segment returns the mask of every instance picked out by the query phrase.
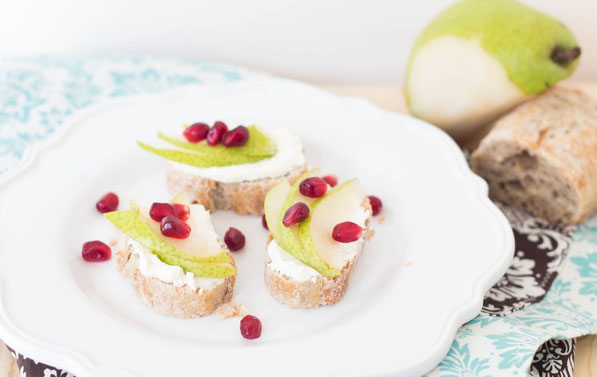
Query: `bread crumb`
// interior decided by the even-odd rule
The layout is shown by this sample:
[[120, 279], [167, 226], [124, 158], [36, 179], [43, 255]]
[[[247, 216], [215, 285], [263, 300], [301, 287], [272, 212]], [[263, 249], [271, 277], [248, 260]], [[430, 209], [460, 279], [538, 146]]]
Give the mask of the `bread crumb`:
[[384, 217], [380, 217], [378, 220], [379, 225], [380, 224], [383, 224], [385, 222], [386, 218], [385, 215]]
[[413, 263], [410, 261], [406, 263], [405, 266], [406, 267], [410, 267]]
[[109, 245], [113, 247], [119, 242], [114, 238], [113, 238], [109, 241]]
[[216, 313], [218, 318], [222, 319], [238, 317], [244, 316], [248, 314], [248, 310], [241, 303], [233, 302], [229, 302], [218, 307]]
[[365, 235], [365, 240], [367, 240], [367, 241], [371, 239], [375, 234], [375, 229], [370, 229], [367, 233], [366, 237]]

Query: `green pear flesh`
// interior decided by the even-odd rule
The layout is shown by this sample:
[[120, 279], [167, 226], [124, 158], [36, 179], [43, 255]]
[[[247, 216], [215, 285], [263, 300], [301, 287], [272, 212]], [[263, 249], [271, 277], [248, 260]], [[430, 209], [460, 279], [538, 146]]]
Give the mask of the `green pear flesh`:
[[209, 253], [212, 255], [191, 255], [172, 246], [157, 236], [154, 230], [145, 219], [141, 216], [139, 208], [135, 208], [127, 210], [110, 212], [103, 215], [124, 233], [137, 242], [148, 248], [153, 252], [170, 255], [177, 258], [199, 263], [231, 263], [231, 258], [227, 253], [220, 251], [213, 251]]
[[156, 251], [152, 252], [163, 262], [169, 265], [175, 265], [181, 267], [185, 273], [190, 272], [199, 277], [222, 278], [228, 277], [236, 275], [236, 269], [233, 265], [225, 263], [200, 263], [195, 261], [177, 257], [172, 255]]
[[245, 157], [258, 157], [262, 159], [273, 157], [276, 153], [276, 145], [256, 127], [253, 125], [246, 128], [249, 130], [249, 139], [245, 145], [238, 147], [228, 148], [221, 144], [213, 146], [208, 145], [206, 141], [195, 143], [191, 143], [175, 137], [167, 136], [161, 133], [157, 133], [159, 138], [171, 144], [180, 148], [185, 149], [199, 153], [218, 156]]
[[407, 104], [413, 114], [446, 129], [464, 132], [487, 122], [532, 95], [543, 91], [571, 74], [578, 65], [580, 50], [572, 33], [556, 19], [536, 11], [514, 0], [463, 0], [450, 7], [434, 19], [418, 38], [412, 51], [405, 82]]
[[313, 202], [310, 207], [311, 211], [309, 217], [298, 225], [299, 235], [302, 246], [307, 250], [318, 254], [324, 262], [337, 269], [342, 269], [346, 261], [344, 257], [343, 246], [344, 245], [332, 239], [332, 231], [337, 224], [345, 221], [349, 221], [354, 218], [355, 214], [361, 211], [364, 195], [358, 179], [352, 179], [332, 189], [325, 195]]
[[268, 228], [273, 237], [280, 246], [284, 248], [283, 242], [281, 238], [281, 229], [280, 215], [286, 199], [291, 188], [291, 186], [287, 179], [283, 179], [274, 186], [267, 194], [264, 201], [264, 212], [268, 226]]
[[138, 141], [138, 145], [142, 148], [150, 152], [172, 161], [201, 168], [217, 167], [255, 163], [263, 159], [262, 157], [250, 156], [244, 156], [216, 155], [167, 149], [153, 147]]
[[339, 270], [330, 266], [325, 262], [314, 248], [304, 248], [301, 242], [299, 231], [299, 223], [289, 227], [285, 227], [282, 223], [283, 216], [288, 208], [294, 204], [300, 201], [310, 205], [315, 199], [304, 196], [300, 194], [299, 187], [300, 183], [305, 179], [310, 177], [319, 176], [321, 173], [319, 169], [315, 169], [306, 173], [296, 181], [289, 191], [285, 200], [278, 218], [281, 246], [290, 254], [317, 271], [322, 275], [326, 277], [333, 277], [340, 274]]

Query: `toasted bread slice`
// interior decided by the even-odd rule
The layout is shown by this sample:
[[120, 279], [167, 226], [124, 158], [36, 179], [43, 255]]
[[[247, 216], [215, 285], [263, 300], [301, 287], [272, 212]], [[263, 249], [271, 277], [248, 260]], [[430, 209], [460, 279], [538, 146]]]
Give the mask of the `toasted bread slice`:
[[[352, 272], [364, 246], [364, 241], [357, 252], [352, 259], [347, 260], [339, 275], [332, 278], [321, 276], [315, 276], [307, 280], [296, 280], [272, 268], [272, 262], [268, 255], [266, 259], [265, 274], [265, 282], [271, 296], [279, 302], [293, 308], [316, 308], [320, 306], [336, 303], [340, 301], [346, 292]], [[366, 197], [363, 202], [363, 206], [369, 213], [361, 238], [366, 241], [371, 217], [371, 205]], [[266, 248], [266, 250], [273, 238], [270, 233]]]
[[282, 177], [227, 183], [220, 182], [210, 179], [200, 177], [187, 172], [176, 169], [172, 164], [168, 164], [167, 171], [167, 179], [168, 189], [171, 194], [186, 193], [191, 201], [201, 204], [207, 209], [211, 211], [218, 209], [226, 210], [230, 209], [239, 214], [251, 214], [258, 215], [263, 213], [263, 206], [265, 197], [269, 190], [282, 179], [286, 178], [293, 184], [306, 170], [306, 165], [295, 168]]
[[139, 255], [132, 252], [131, 248], [127, 247], [117, 253], [117, 268], [121, 273], [131, 284], [138, 298], [143, 302], [161, 313], [181, 318], [194, 318], [211, 314], [220, 304], [229, 302], [232, 297], [235, 280], [235, 276], [223, 278], [221, 283], [210, 289], [196, 289], [185, 285], [178, 287], [169, 282], [165, 282], [157, 278], [145, 276], [139, 269]]

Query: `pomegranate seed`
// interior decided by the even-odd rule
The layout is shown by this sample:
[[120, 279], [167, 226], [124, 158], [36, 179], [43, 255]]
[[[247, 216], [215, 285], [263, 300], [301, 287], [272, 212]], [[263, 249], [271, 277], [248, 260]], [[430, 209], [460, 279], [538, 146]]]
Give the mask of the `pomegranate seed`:
[[228, 130], [228, 128], [224, 122], [218, 121], [217, 121], [209, 131], [206, 136], [207, 142], [209, 145], [213, 146], [219, 143], [221, 140], [223, 136]]
[[379, 214], [382, 208], [382, 204], [381, 200], [378, 197], [371, 195], [367, 197], [369, 198], [370, 204], [372, 208], [372, 215], [375, 216]]
[[183, 130], [183, 135], [189, 142], [193, 143], [197, 143], [205, 139], [210, 129], [209, 125], [202, 123], [195, 123]]
[[85, 261], [92, 262], [100, 262], [109, 260], [111, 257], [111, 250], [109, 246], [99, 240], [93, 241], [85, 242], [82, 247], [82, 256]]
[[249, 132], [247, 128], [243, 126], [239, 126], [225, 133], [222, 138], [222, 143], [227, 147], [236, 147], [244, 145], [248, 141], [249, 137]]
[[242, 336], [247, 339], [255, 339], [260, 337], [262, 329], [261, 321], [257, 317], [250, 315], [246, 315], [240, 322], [240, 331]]
[[189, 237], [191, 230], [190, 226], [181, 220], [176, 217], [172, 216], [166, 216], [161, 220], [160, 227], [162, 234], [167, 237], [181, 239], [185, 239]]
[[353, 242], [357, 240], [361, 237], [362, 232], [362, 228], [358, 225], [352, 222], [348, 221], [337, 224], [333, 229], [332, 234], [332, 238], [337, 241], [343, 243], [348, 243]]
[[185, 222], [189, 219], [190, 215], [190, 211], [189, 207], [183, 204], [174, 203], [172, 205], [174, 208], [176, 212], [176, 217]]
[[326, 193], [327, 189], [327, 183], [322, 178], [318, 177], [311, 177], [302, 181], [299, 186], [299, 190], [302, 195], [313, 198], [318, 198], [322, 196]]
[[237, 251], [245, 246], [245, 237], [242, 232], [237, 229], [231, 226], [225, 234], [224, 240], [229, 250], [233, 251]]
[[262, 223], [263, 227], [267, 230], [269, 230], [269, 229], [266, 218], [265, 214], [263, 215], [262, 216]]
[[152, 219], [157, 222], [161, 222], [163, 218], [169, 216], [178, 217], [176, 208], [172, 204], [168, 203], [158, 203], [156, 202], [151, 205], [149, 213]]
[[295, 224], [304, 220], [308, 217], [310, 212], [309, 207], [305, 203], [301, 202], [297, 202], [289, 208], [285, 213], [282, 222], [284, 226], [289, 227]]
[[111, 192], [110, 192], [106, 194], [96, 203], [96, 207], [97, 209], [100, 213], [105, 213], [114, 211], [118, 208], [119, 200], [117, 195]]
[[332, 187], [334, 187], [337, 185], [338, 181], [337, 177], [333, 175], [327, 175], [322, 178], [326, 183]]

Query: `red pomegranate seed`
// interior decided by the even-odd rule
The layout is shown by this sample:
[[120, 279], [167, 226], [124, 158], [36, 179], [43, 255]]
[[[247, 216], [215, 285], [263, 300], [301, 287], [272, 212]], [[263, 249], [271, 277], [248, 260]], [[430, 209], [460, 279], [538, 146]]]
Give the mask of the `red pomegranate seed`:
[[265, 214], [263, 215], [262, 216], [262, 223], [263, 227], [267, 230], [269, 230], [269, 229], [266, 218]]
[[205, 139], [210, 128], [208, 124], [202, 123], [194, 123], [188, 127], [183, 131], [183, 135], [189, 142], [193, 143], [197, 143]]
[[168, 203], [160, 203], [156, 202], [151, 205], [149, 213], [151, 218], [157, 222], [161, 222], [164, 217], [169, 216], [178, 217], [176, 208], [172, 204]]
[[322, 178], [326, 183], [332, 187], [334, 187], [337, 185], [338, 181], [337, 177], [333, 175], [327, 175]]
[[382, 204], [381, 200], [377, 197], [372, 195], [371, 194], [368, 198], [370, 202], [372, 209], [372, 215], [375, 216], [379, 214], [382, 208]]
[[362, 228], [358, 225], [352, 222], [347, 221], [337, 224], [333, 229], [332, 234], [332, 238], [337, 241], [343, 243], [348, 243], [353, 242], [357, 240], [361, 237], [362, 232]]
[[82, 247], [82, 256], [85, 261], [92, 262], [100, 262], [109, 260], [111, 257], [111, 250], [109, 246], [99, 240], [93, 241], [85, 242]]
[[229, 250], [233, 251], [237, 251], [245, 246], [245, 237], [242, 232], [237, 229], [231, 226], [225, 234], [224, 240]]
[[191, 230], [190, 226], [181, 220], [176, 217], [172, 216], [166, 216], [161, 220], [160, 227], [162, 234], [167, 237], [181, 239], [185, 239], [189, 237]]
[[322, 178], [318, 177], [311, 177], [302, 181], [299, 186], [299, 190], [302, 195], [313, 198], [318, 198], [322, 196], [326, 193], [327, 189], [327, 183]]
[[240, 322], [240, 331], [242, 336], [247, 339], [255, 339], [260, 337], [262, 329], [261, 321], [257, 317], [250, 315], [246, 315]]
[[221, 140], [223, 136], [228, 130], [228, 128], [225, 123], [220, 121], [216, 121], [213, 126], [209, 131], [206, 136], [207, 142], [209, 145], [213, 146], [219, 143]]
[[189, 219], [190, 215], [190, 211], [189, 207], [183, 204], [176, 203], [172, 204], [176, 212], [176, 217], [185, 222]]
[[104, 213], [115, 211], [117, 209], [119, 202], [118, 196], [115, 194], [111, 192], [110, 192], [106, 194], [96, 203], [96, 207], [99, 212]]
[[248, 141], [249, 137], [249, 132], [247, 128], [243, 126], [239, 126], [225, 133], [222, 138], [222, 143], [227, 147], [236, 147], [244, 145]]
[[295, 224], [304, 220], [308, 217], [310, 212], [309, 207], [305, 203], [301, 202], [297, 202], [289, 208], [285, 213], [282, 222], [284, 226], [289, 227]]

